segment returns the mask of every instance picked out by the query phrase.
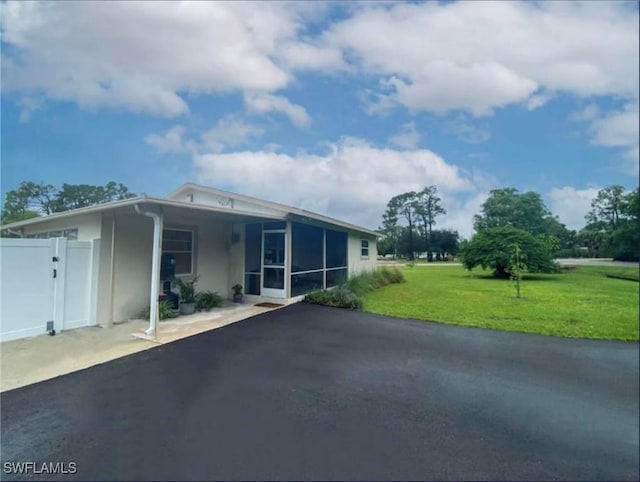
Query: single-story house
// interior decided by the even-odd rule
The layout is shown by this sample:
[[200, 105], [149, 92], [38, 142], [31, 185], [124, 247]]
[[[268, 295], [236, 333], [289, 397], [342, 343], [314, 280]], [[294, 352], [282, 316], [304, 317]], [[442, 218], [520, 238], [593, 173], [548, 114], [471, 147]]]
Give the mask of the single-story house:
[[[165, 285], [162, 262], [170, 255], [176, 277], [187, 279], [198, 277], [197, 289], [215, 291], [230, 299], [233, 285], [243, 285], [244, 299], [249, 302], [274, 301], [283, 304], [301, 300], [308, 291], [337, 285], [340, 280], [359, 272], [375, 269], [377, 256], [376, 232], [352, 224], [297, 208], [208, 187], [187, 183], [164, 198], [154, 198], [145, 195], [13, 223], [2, 227], [23, 238], [63, 238], [80, 241], [99, 240], [95, 264], [97, 285], [94, 298], [95, 324], [106, 325], [132, 318], [153, 300], [157, 300]], [[152, 303], [149, 333], [154, 332], [157, 321], [157, 303]]]

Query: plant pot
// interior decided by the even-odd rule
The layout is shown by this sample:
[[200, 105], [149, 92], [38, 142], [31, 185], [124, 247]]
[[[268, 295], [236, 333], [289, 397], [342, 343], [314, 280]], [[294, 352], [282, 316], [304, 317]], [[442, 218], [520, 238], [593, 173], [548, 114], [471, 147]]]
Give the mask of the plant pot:
[[187, 315], [192, 314], [195, 312], [196, 304], [195, 302], [189, 303], [182, 303], [181, 301], [180, 306], [180, 313], [183, 315]]
[[233, 302], [236, 303], [241, 303], [243, 299], [243, 295], [241, 293], [239, 294], [234, 294], [233, 297]]

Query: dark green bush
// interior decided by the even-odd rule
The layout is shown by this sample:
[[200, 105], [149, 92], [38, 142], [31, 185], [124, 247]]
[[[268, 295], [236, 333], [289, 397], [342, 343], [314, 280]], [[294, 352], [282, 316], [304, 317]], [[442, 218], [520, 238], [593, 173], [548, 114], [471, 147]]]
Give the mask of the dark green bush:
[[223, 302], [222, 296], [217, 292], [207, 291], [197, 293], [195, 297], [196, 301], [196, 308], [199, 310], [208, 311], [215, 307], [222, 306]]
[[311, 303], [350, 309], [361, 310], [363, 306], [363, 302], [357, 295], [347, 288], [341, 286], [331, 290], [321, 290], [310, 293], [306, 296], [305, 300]]

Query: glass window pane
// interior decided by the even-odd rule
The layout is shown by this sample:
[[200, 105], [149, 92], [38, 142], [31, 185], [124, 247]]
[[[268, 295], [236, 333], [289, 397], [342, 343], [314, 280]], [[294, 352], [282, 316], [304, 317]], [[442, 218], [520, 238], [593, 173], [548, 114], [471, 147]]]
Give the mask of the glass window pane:
[[175, 271], [176, 275], [185, 274], [191, 274], [192, 266], [192, 253], [173, 253], [175, 257]]
[[282, 266], [284, 265], [285, 249], [285, 233], [264, 233], [264, 265], [271, 265]]
[[323, 288], [323, 283], [324, 271], [319, 271], [319, 272], [300, 274], [293, 274], [291, 277], [291, 288], [292, 296], [297, 296], [316, 290]]
[[264, 268], [264, 287], [272, 289], [284, 289], [284, 269], [276, 268]]
[[78, 230], [76, 229], [67, 229], [69, 230], [64, 230], [64, 234], [63, 232], [64, 237], [65, 237], [70, 240], [77, 240], [78, 232]]
[[297, 223], [292, 223], [292, 257], [291, 268], [292, 272], [308, 271], [318, 269], [323, 269], [323, 229], [315, 226]]
[[332, 231], [334, 230], [326, 230], [326, 256], [327, 268], [347, 266], [347, 240], [348, 236], [346, 232]]
[[58, 238], [63, 237], [63, 232], [61, 231], [53, 231], [49, 233], [49, 237], [52, 238]]
[[261, 257], [262, 229], [261, 224], [248, 224], [245, 228], [245, 272], [249, 272], [260, 273], [261, 269]]
[[330, 270], [326, 271], [326, 284], [327, 288], [343, 283], [347, 278], [347, 268], [343, 269]]
[[245, 281], [244, 292], [247, 294], [256, 295], [260, 295], [260, 288], [261, 276], [258, 272], [258, 274], [245, 274]]
[[264, 223], [263, 228], [265, 230], [275, 230], [286, 229], [286, 221], [277, 221], [279, 222], [274, 222]]

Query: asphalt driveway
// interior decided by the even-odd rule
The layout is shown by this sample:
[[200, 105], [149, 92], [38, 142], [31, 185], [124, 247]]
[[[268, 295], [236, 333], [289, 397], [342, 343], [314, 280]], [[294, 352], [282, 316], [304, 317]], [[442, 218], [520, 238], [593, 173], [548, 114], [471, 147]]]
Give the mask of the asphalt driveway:
[[1, 395], [3, 479], [52, 479], [52, 474], [38, 476], [7, 474], [5, 462], [74, 462], [78, 472], [60, 478], [117, 480], [210, 479], [292, 480], [363, 479], [369, 480], [456, 479], [639, 480], [639, 352], [637, 343], [573, 340], [450, 326], [384, 317], [299, 303], [222, 328]]

